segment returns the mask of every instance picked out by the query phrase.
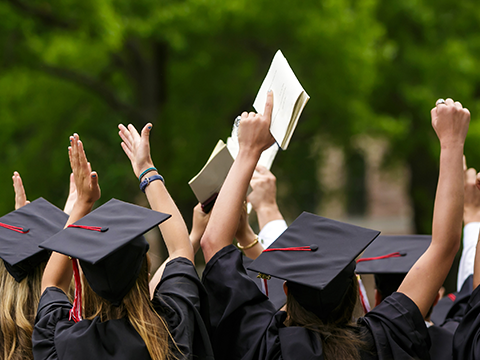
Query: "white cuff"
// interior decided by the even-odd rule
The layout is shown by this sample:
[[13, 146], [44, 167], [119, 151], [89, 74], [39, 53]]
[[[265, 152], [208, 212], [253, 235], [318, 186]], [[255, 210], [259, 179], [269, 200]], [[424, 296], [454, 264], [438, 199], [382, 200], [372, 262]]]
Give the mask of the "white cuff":
[[288, 227], [285, 220], [274, 220], [267, 223], [258, 234], [260, 242], [264, 248], [269, 247]]
[[475, 258], [476, 249], [478, 238], [480, 226], [480, 222], [471, 222], [466, 225], [463, 230], [463, 247], [462, 254], [460, 259], [458, 272], [457, 279], [457, 291], [461, 291], [460, 290], [463, 284], [469, 275], [473, 274]]

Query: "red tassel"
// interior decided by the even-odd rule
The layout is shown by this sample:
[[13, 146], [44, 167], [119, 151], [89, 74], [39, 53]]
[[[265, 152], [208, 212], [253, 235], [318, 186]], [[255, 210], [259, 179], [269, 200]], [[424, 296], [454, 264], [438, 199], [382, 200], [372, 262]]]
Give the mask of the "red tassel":
[[15, 226], [6, 224], [4, 223], [0, 223], [0, 227], [3, 227], [10, 230], [25, 234], [29, 232], [29, 229], [24, 229], [20, 227]]
[[69, 320], [73, 320], [74, 322], [78, 322], [82, 320], [82, 291], [80, 275], [79, 270], [78, 263], [77, 259], [72, 259], [72, 264], [75, 283], [75, 295], [73, 305], [70, 311], [69, 316]]
[[399, 252], [395, 252], [393, 253], [381, 256], [368, 258], [362, 258], [357, 260], [357, 263], [366, 261], [370, 261], [383, 259], [388, 258], [392, 258], [404, 256], [406, 255]]
[[96, 226], [87, 226], [71, 224], [66, 227], [71, 228], [78, 228], [95, 231], [102, 232], [104, 232], [108, 230], [108, 228], [104, 228]]
[[310, 246], [295, 247], [285, 248], [270, 248], [263, 250], [263, 252], [278, 251], [315, 251], [319, 248], [315, 246], [317, 245], [314, 245]]

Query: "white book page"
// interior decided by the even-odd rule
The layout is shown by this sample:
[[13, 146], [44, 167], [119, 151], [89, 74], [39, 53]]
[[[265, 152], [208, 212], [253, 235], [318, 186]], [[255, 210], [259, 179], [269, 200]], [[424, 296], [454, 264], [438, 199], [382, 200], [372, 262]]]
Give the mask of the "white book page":
[[285, 139], [294, 110], [295, 105], [298, 99], [304, 90], [300, 83], [293, 72], [282, 52], [278, 50], [274, 57], [271, 65], [257, 95], [253, 105], [257, 113], [263, 114], [268, 90], [273, 90], [274, 101], [271, 125], [270, 130], [277, 143], [284, 149], [288, 146], [288, 141], [286, 145], [284, 139]]

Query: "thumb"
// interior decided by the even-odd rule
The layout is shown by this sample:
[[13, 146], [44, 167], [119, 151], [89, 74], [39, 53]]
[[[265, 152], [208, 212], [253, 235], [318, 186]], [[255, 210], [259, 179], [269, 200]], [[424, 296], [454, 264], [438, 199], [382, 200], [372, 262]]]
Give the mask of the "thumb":
[[142, 138], [146, 138], [148, 141], [150, 133], [153, 125], [151, 123], [147, 123], [142, 130], [141, 135]]
[[93, 173], [92, 171], [90, 175], [91, 177], [91, 186], [94, 187], [98, 186], [98, 175], [94, 170]]

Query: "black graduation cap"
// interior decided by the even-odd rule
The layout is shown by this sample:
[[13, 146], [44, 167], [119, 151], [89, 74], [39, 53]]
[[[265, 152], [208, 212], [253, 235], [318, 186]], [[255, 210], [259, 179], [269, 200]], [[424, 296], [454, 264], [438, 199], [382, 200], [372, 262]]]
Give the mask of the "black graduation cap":
[[43, 198], [40, 198], [0, 218], [0, 256], [3, 260], [7, 270], [15, 279], [18, 282], [22, 281], [36, 266], [43, 262], [48, 260], [50, 252], [39, 248], [39, 244], [55, 234], [62, 230], [69, 216]]
[[357, 267], [356, 272], [359, 274], [374, 274], [376, 288], [380, 293], [382, 298], [389, 296], [399, 288], [409, 270], [426, 250], [431, 242], [431, 236], [425, 235], [403, 235], [399, 236], [379, 236], [365, 251], [361, 258], [357, 260]]
[[138, 276], [147, 251], [149, 246], [142, 234], [143, 234], [172, 216], [142, 207], [112, 199], [40, 245], [42, 247], [78, 259], [89, 284], [96, 293], [116, 305], [120, 304], [123, 298], [134, 284]]
[[431, 235], [403, 235], [399, 236], [381, 235], [366, 249], [362, 256], [357, 262], [356, 272], [359, 274], [406, 274], [420, 257], [427, 249], [431, 242]]
[[379, 235], [379, 231], [372, 230], [318, 216], [304, 211], [279, 238], [252, 263], [249, 269], [259, 272], [261, 277], [270, 276], [286, 280], [289, 291], [304, 308], [313, 312], [322, 318], [326, 317], [341, 301], [346, 291], [354, 280], [355, 258]]

